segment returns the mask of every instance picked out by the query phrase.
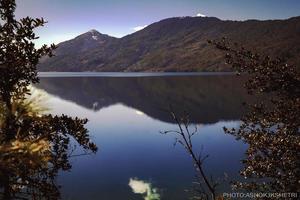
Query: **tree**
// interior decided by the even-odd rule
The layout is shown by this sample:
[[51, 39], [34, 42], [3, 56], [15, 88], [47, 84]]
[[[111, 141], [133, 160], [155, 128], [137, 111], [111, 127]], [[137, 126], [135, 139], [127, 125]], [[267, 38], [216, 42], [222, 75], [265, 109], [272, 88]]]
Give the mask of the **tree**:
[[52, 57], [52, 50], [56, 47], [52, 44], [49, 48], [45, 44], [41, 49], [36, 49], [33, 41], [38, 38], [34, 32], [35, 28], [42, 26], [46, 23], [43, 19], [34, 19], [27, 17], [16, 21], [14, 14], [16, 7], [15, 0], [0, 0], [0, 112], [0, 197], [7, 200], [14, 199], [57, 199], [60, 197], [59, 188], [54, 182], [59, 170], [69, 170], [71, 167], [69, 160], [74, 150], [71, 141], [72, 137], [87, 153], [96, 153], [97, 149], [96, 145], [89, 139], [88, 131], [85, 127], [87, 119], [72, 118], [65, 115], [61, 116], [54, 116], [42, 113], [36, 102], [31, 102], [28, 98], [31, 94], [30, 90], [28, 86], [39, 81], [36, 67], [41, 57], [47, 55]]
[[268, 56], [261, 55], [248, 50], [236, 44], [232, 46], [225, 38], [220, 41], [209, 41], [218, 48], [226, 52], [226, 62], [232, 65], [234, 69], [241, 73], [247, 74], [250, 77], [245, 86], [249, 93], [253, 95], [264, 95], [263, 101], [249, 105], [250, 111], [242, 120], [242, 124], [238, 130], [224, 128], [226, 133], [234, 135], [238, 140], [242, 140], [249, 145], [246, 155], [247, 157], [243, 161], [245, 166], [241, 173], [241, 175], [250, 180], [248, 181], [235, 183], [233, 187], [245, 189], [252, 191], [273, 192], [300, 192], [300, 183], [299, 179], [300, 175], [300, 136], [299, 132], [300, 128], [300, 75], [299, 70], [294, 66], [290, 65], [283, 59], [278, 58], [272, 59]]
[[9, 141], [4, 140], [6, 133], [2, 126], [6, 118], [5, 112], [1, 108], [6, 105], [0, 102], [0, 109], [1, 113], [0, 118], [0, 188], [3, 188], [3, 194], [0, 189], [0, 198], [7, 199], [59, 199], [60, 195], [59, 188], [54, 181], [60, 169], [66, 171], [71, 169], [71, 165], [69, 159], [74, 156], [75, 144], [71, 142], [71, 137], [85, 150], [85, 154], [95, 153], [97, 149], [96, 145], [90, 141], [87, 129], [84, 126], [88, 120], [84, 119], [72, 118], [65, 115], [61, 116], [54, 116], [47, 114], [43, 114], [39, 105], [39, 98], [36, 97], [31, 100], [26, 99], [22, 100], [14, 97], [12, 103], [14, 120], [13, 124], [17, 132], [16, 136]]
[[13, 128], [11, 123], [13, 116], [9, 114], [11, 111], [11, 97], [14, 96], [22, 99], [27, 92], [28, 94], [27, 86], [32, 83], [37, 83], [38, 81], [36, 66], [41, 57], [47, 55], [52, 56], [52, 51], [55, 46], [48, 47], [45, 45], [36, 50], [33, 40], [38, 39], [34, 32], [35, 28], [42, 26], [46, 23], [43, 18], [39, 19], [35, 19], [28, 17], [16, 21], [14, 13], [16, 8], [15, 0], [0, 0], [0, 16], [1, 20], [0, 29], [0, 99], [6, 104], [7, 112], [7, 119], [6, 126], [8, 138], [13, 138], [13, 132], [8, 130]]

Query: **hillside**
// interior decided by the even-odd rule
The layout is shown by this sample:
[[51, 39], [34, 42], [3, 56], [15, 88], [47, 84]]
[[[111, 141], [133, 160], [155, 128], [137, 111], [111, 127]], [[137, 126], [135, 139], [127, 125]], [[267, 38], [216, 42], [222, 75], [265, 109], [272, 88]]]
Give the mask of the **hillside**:
[[39, 66], [39, 71], [229, 71], [230, 67], [224, 64], [223, 54], [207, 43], [208, 39], [218, 39], [226, 37], [233, 42], [242, 43], [245, 47], [274, 56], [282, 56], [288, 59], [292, 64], [300, 64], [300, 17], [296, 17], [285, 20], [274, 20], [260, 21], [256, 20], [240, 21], [225, 21], [212, 17], [183, 17], [166, 19], [150, 25], [142, 30], [119, 39], [105, 35], [93, 30], [79, 36], [74, 39], [59, 44], [58, 48], [55, 52], [55, 57], [42, 60]]

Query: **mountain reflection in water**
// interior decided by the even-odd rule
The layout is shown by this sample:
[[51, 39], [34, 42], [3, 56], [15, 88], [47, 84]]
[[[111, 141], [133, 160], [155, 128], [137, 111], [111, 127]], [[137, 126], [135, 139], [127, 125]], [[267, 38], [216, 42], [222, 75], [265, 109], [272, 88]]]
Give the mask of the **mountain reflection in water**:
[[153, 118], [166, 122], [172, 122], [170, 116], [165, 110], [171, 105], [179, 112], [185, 110], [189, 112], [191, 122], [208, 124], [224, 120], [239, 120], [244, 110], [242, 105], [249, 97], [242, 86], [243, 78], [229, 75], [223, 76], [197, 76], [175, 77], [117, 77], [92, 77], [42, 78], [40, 83], [37, 87], [44, 89], [45, 91], [62, 99], [74, 102], [79, 105], [92, 110], [97, 111], [103, 108], [120, 103], [127, 106], [138, 110]]
[[[189, 111], [191, 123], [199, 126], [199, 134], [194, 139], [194, 145], [197, 151], [203, 150], [203, 154], [210, 154], [205, 163], [206, 172], [218, 178], [224, 176], [225, 171], [231, 179], [238, 178], [238, 172], [241, 167], [240, 161], [246, 149], [245, 145], [235, 140], [232, 136], [224, 134], [222, 127], [237, 127], [244, 110], [242, 104], [248, 97], [242, 86], [243, 78], [229, 75], [223, 76], [188, 76], [166, 77], [42, 77], [39, 83], [36, 87], [47, 92], [49, 98], [48, 103], [52, 114], [66, 114], [90, 119], [87, 127], [93, 140], [99, 148], [99, 152], [94, 156], [81, 157], [72, 161], [73, 167], [71, 173], [61, 173], [58, 180], [62, 187], [63, 199], [88, 199], [92, 200], [101, 199], [117, 200], [122, 199], [140, 200], [144, 199], [179, 200], [186, 199], [191, 195], [185, 191], [192, 188], [195, 174], [191, 160], [181, 147], [173, 147], [174, 137], [170, 135], [161, 135], [160, 131], [177, 129], [166, 109], [171, 105], [178, 112]], [[220, 190], [228, 190], [228, 183]]]

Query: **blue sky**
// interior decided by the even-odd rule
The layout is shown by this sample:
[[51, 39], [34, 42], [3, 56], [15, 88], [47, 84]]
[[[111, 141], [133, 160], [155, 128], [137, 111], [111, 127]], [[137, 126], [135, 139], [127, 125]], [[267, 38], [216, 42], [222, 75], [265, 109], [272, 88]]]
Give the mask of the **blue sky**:
[[38, 17], [44, 17], [49, 23], [43, 28], [36, 31], [41, 37], [37, 42], [38, 47], [43, 43], [49, 44], [53, 42], [56, 43], [70, 39], [91, 29], [95, 29], [102, 33], [108, 34], [117, 37], [121, 37], [134, 32], [137, 27], [142, 27], [165, 18], [180, 16], [195, 16], [199, 13], [209, 16], [214, 16], [223, 19], [237, 20], [256, 19], [285, 19], [291, 17], [300, 15], [300, 0], [17, 0], [17, 17], [23, 17], [27, 16]]

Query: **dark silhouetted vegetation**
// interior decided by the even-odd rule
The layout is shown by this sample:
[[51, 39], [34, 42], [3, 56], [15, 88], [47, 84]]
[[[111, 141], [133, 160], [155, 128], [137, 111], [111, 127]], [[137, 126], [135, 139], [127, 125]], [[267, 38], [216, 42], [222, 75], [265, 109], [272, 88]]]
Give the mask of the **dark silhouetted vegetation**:
[[242, 120], [242, 124], [238, 130], [224, 128], [226, 133], [234, 135], [237, 139], [247, 143], [249, 147], [246, 153], [246, 157], [243, 161], [245, 167], [240, 174], [248, 180], [241, 182], [235, 182], [233, 186], [237, 189], [245, 189], [249, 191], [272, 192], [300, 192], [300, 137], [299, 133], [300, 127], [300, 76], [299, 69], [295, 66], [287, 64], [286, 60], [278, 58], [272, 58], [254, 53], [236, 44], [232, 45], [225, 39], [219, 41], [209, 41], [218, 48], [226, 52], [226, 59], [227, 63], [232, 65], [239, 73], [246, 73], [250, 75], [249, 79], [245, 86], [250, 94], [257, 95], [264, 95], [268, 98], [255, 104], [246, 104], [251, 110]]
[[11, 113], [15, 120], [11, 122], [15, 129], [16, 133], [15, 137], [8, 140], [6, 136], [5, 122], [7, 116], [3, 108], [5, 104], [1, 103], [0, 134], [0, 186], [3, 190], [0, 195], [4, 199], [57, 199], [60, 197], [59, 188], [55, 183], [55, 179], [59, 170], [71, 170], [71, 165], [69, 160], [74, 154], [75, 147], [71, 142], [72, 138], [84, 149], [86, 154], [96, 152], [97, 148], [94, 144], [90, 142], [85, 125], [87, 121], [81, 119], [65, 116], [55, 116], [41, 113], [38, 109], [38, 104], [25, 99], [23, 100], [16, 100], [12, 102], [13, 111]]
[[37, 37], [34, 33], [34, 29], [45, 24], [44, 19], [33, 19], [29, 17], [18, 20], [15, 19], [14, 13], [16, 8], [16, 4], [14, 0], [0, 0], [0, 15], [1, 19], [0, 30], [0, 198], [7, 200], [12, 199], [60, 199], [59, 187], [54, 183], [59, 170], [69, 170], [71, 166], [69, 159], [73, 154], [75, 146], [71, 144], [72, 140], [78, 143], [85, 151], [85, 153], [95, 153], [97, 149], [96, 145], [90, 141], [87, 129], [84, 127], [88, 120], [84, 119], [73, 118], [66, 116], [53, 116], [50, 114], [44, 114], [36, 101], [28, 99], [31, 95], [30, 84], [37, 83], [38, 81], [36, 66], [41, 57], [47, 55], [51, 56], [54, 45], [50, 47], [44, 46], [37, 50], [33, 42]]
[[15, 18], [14, 13], [16, 8], [16, 4], [14, 0], [1, 0], [0, 5], [0, 16], [2, 21], [0, 27], [0, 99], [4, 102], [7, 116], [5, 124], [6, 134], [6, 139], [13, 139], [17, 131], [12, 129], [14, 129], [12, 109], [12, 97], [16, 98], [23, 99], [25, 94], [28, 93], [27, 86], [31, 83], [36, 83], [38, 80], [36, 66], [40, 58], [45, 55], [50, 55], [54, 46], [50, 47], [44, 46], [40, 49], [36, 49], [32, 40], [37, 39], [33, 29], [44, 25], [45, 23], [44, 19], [35, 19], [28, 17], [22, 19], [18, 21]]

